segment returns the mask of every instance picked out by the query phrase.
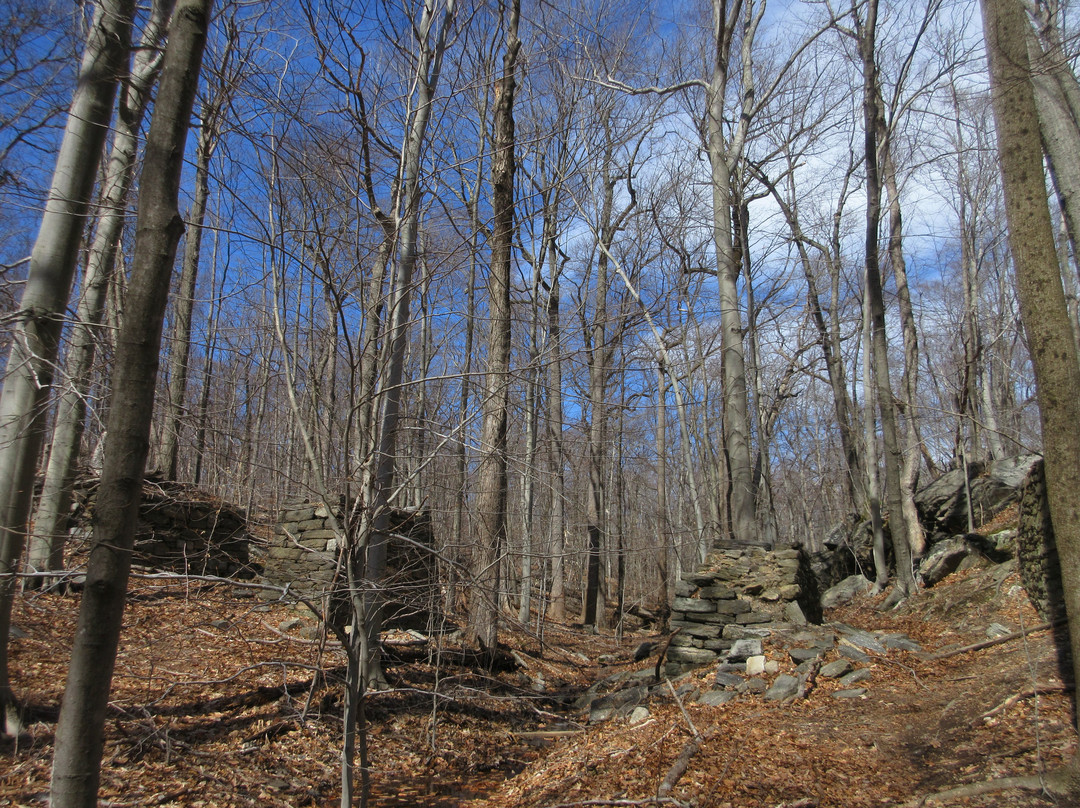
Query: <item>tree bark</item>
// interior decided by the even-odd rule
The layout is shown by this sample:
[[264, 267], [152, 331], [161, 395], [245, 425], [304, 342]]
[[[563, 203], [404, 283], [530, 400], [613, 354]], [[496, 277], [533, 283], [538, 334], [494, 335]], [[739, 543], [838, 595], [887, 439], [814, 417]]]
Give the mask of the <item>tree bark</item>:
[[69, 298], [90, 201], [119, 82], [129, 55], [134, 0], [101, 0], [96, 7], [41, 226], [33, 249], [26, 283], [14, 328], [0, 402], [0, 722], [0, 734], [16, 734], [20, 728], [10, 683], [7, 656], [15, 583], [34, 491], [34, 478], [45, 425], [45, 404], [50, 391], [66, 305]]
[[[1047, 491], [1061, 565], [1075, 677], [1080, 677], [1080, 430], [1080, 370], [1069, 324], [1046, 194], [1035, 103], [1026, 48], [1027, 26], [1020, 0], [983, 0], [982, 6], [1009, 233], [1009, 242], [1014, 261], [1021, 312], [1034, 370], [1043, 437]], [[1080, 758], [1075, 756], [1060, 777], [1051, 776], [1048, 780], [1061, 782], [1075, 799]]]
[[[162, 56], [160, 47], [175, 0], [157, 0], [144, 30], [128, 81], [121, 97], [114, 136], [101, 195], [101, 214], [91, 245], [65, 367], [67, 385], [60, 398], [42, 493], [36, 510], [28, 560], [28, 570], [32, 572], [56, 571], [63, 568], [63, 549], [66, 540], [72, 488], [85, 422], [92, 371], [109, 284], [113, 275], [125, 218], [125, 210], [135, 168], [138, 133], [154, 83], [160, 71]], [[39, 586], [43, 581], [28, 580], [28, 586]]]
[[869, 0], [858, 40], [864, 78], [863, 95], [864, 139], [867, 194], [865, 241], [865, 279], [871, 329], [871, 349], [877, 406], [881, 417], [885, 486], [889, 512], [889, 530], [893, 545], [897, 576], [893, 592], [885, 605], [893, 606], [914, 591], [914, 578], [911, 562], [911, 551], [903, 501], [901, 472], [903, 465], [903, 452], [900, 444], [895, 403], [891, 386], [885, 324], [885, 314], [879, 262], [878, 228], [880, 223], [882, 185], [879, 171], [877, 139], [880, 97], [876, 61], [877, 0]]
[[489, 338], [482, 407], [483, 417], [478, 478], [478, 534], [474, 570], [475, 585], [470, 589], [468, 633], [486, 654], [493, 654], [497, 644], [500, 558], [506, 538], [507, 522], [507, 442], [511, 347], [511, 328], [510, 283], [515, 211], [514, 205], [515, 143], [514, 104], [517, 62], [521, 44], [518, 35], [521, 0], [511, 0], [509, 7], [503, 1], [499, 7], [500, 16], [505, 16], [506, 29], [502, 71], [495, 84], [494, 103], [494, 149], [492, 157], [492, 251], [488, 282]]
[[[174, 302], [174, 319], [168, 365], [169, 373], [165, 413], [162, 426], [162, 448], [158, 465], [169, 480], [178, 480], [178, 454], [189, 371], [189, 361], [195, 292], [201, 256], [203, 228], [208, 206], [210, 163], [218, 142], [218, 131], [222, 106], [226, 101], [226, 87], [218, 87], [213, 96], [203, 103], [196, 151], [195, 192], [188, 218], [188, 225], [182, 258], [178, 292]], [[230, 38], [223, 60], [223, 66], [227, 63], [233, 40]]]
[[169, 280], [183, 226], [177, 204], [184, 149], [209, 24], [211, 0], [179, 0], [169, 28], [169, 42], [149, 134], [141, 181], [136, 238], [124, 322], [118, 341], [112, 396], [115, 403], [108, 417], [108, 441], [95, 512], [94, 535], [66, 688], [57, 729], [50, 798], [54, 808], [89, 808], [96, 804], [102, 752], [103, 727], [121, 627], [137, 516], [147, 455], [163, 319], [168, 296]]

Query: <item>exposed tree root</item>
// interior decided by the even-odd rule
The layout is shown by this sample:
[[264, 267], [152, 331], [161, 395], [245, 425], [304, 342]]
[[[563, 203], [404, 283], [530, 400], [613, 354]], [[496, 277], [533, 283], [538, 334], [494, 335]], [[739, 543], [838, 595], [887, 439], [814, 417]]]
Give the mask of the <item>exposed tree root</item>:
[[932, 803], [1016, 789], [1030, 791], [1043, 792], [1063, 805], [1080, 805], [1080, 769], [1075, 759], [1065, 765], [1052, 770], [1041, 777], [1037, 775], [1001, 778], [957, 787], [925, 796], [920, 799], [905, 804], [904, 808], [920, 808]]
[[1043, 779], [1036, 776], [1002, 778], [956, 787], [925, 796], [917, 800], [905, 803], [904, 808], [919, 808], [937, 802], [1015, 789], [1034, 791], [1042, 791], [1044, 787]]

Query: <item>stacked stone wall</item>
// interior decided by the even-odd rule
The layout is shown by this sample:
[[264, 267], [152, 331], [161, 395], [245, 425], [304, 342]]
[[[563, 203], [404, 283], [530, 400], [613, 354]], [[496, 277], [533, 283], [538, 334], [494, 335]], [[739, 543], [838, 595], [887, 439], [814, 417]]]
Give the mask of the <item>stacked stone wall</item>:
[[[136, 529], [133, 563], [140, 566], [186, 574], [228, 577], [253, 577], [255, 573], [249, 558], [250, 537], [245, 516], [242, 510], [211, 498], [203, 492], [180, 484], [150, 480], [145, 484]], [[73, 549], [77, 554], [82, 548], [79, 540], [88, 541], [92, 531], [91, 523], [96, 502], [98, 480], [82, 480], [74, 490], [74, 510], [72, 519]]]
[[[345, 508], [343, 503], [335, 506], [332, 511], [325, 504], [299, 503], [289, 506], [281, 513], [268, 548], [263, 574], [267, 582], [279, 587], [289, 586], [290, 590], [318, 604], [331, 595], [338, 566], [342, 539], [334, 527], [335, 520], [339, 527], [345, 524]], [[426, 514], [415, 511], [395, 510], [391, 514], [387, 547], [387, 575], [376, 584], [384, 591], [384, 622], [387, 626], [421, 628], [427, 627], [432, 612], [435, 586], [432, 526]]]
[[672, 639], [667, 656], [669, 673], [676, 673], [696, 665], [711, 663], [724, 656], [736, 640], [757, 635], [753, 627], [779, 623], [805, 623], [808, 610], [813, 615], [811, 588], [802, 552], [796, 547], [769, 550], [759, 547], [737, 547], [713, 550], [696, 572], [685, 575], [676, 585], [670, 624], [672, 629], [680, 629]]

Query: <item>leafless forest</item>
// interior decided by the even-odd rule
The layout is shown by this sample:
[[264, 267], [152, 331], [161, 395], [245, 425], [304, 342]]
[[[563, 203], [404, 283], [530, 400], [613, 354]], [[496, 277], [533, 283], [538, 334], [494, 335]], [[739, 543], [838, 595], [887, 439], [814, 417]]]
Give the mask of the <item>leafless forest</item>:
[[[663, 617], [681, 571], [692, 570], [718, 542], [820, 548], [829, 528], [853, 514], [887, 523], [895, 601], [912, 592], [911, 560], [925, 549], [912, 498], [918, 487], [949, 469], [1042, 449], [1040, 414], [1012, 256], [983, 25], [995, 14], [968, 0], [675, 0], [637, 4], [594, 0], [247, 0], [3, 1], [0, 19], [0, 276], [6, 365], [0, 411], [0, 643], [6, 648], [18, 592], [61, 585], [74, 482], [101, 476], [86, 590], [102, 593], [97, 626], [119, 621], [130, 560], [130, 503], [143, 473], [196, 486], [269, 529], [296, 503], [346, 504], [337, 523], [347, 660], [346, 720], [380, 679], [378, 591], [394, 512], [430, 516], [441, 595], [479, 654], [494, 655], [502, 628], [570, 623], [616, 632], [629, 609]], [[1076, 79], [1077, 19], [1067, 0], [994, 0], [1025, 16], [1002, 37], [1021, 46], [1037, 112], [1022, 135], [1045, 152], [1047, 202], [1075, 351], [1080, 225], [1080, 88]], [[10, 732], [19, 724], [6, 651], [0, 651], [0, 700]]]

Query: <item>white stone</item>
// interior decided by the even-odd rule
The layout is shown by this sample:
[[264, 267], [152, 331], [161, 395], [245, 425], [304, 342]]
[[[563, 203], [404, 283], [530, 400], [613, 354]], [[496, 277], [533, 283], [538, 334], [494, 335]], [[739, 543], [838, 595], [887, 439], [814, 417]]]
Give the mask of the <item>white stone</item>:
[[764, 669], [766, 674], [774, 674], [778, 673], [779, 669], [779, 662], [775, 660], [768, 660], [765, 664]]
[[764, 655], [756, 655], [748, 658], [746, 662], [746, 674], [749, 676], [760, 676], [765, 672], [766, 658]]

